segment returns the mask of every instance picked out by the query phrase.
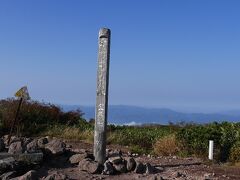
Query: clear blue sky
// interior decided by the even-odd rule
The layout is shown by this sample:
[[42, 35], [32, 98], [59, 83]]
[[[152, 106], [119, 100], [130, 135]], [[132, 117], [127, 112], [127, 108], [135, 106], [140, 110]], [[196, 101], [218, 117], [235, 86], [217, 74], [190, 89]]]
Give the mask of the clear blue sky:
[[32, 99], [55, 103], [68, 104], [95, 105], [95, 99], [98, 38], [98, 32], [101, 27], [109, 27], [112, 32], [111, 55], [109, 100], [109, 104], [118, 104], [135, 105], [151, 107], [168, 107], [188, 111], [217, 111], [225, 109], [240, 109], [240, 0], [155, 0], [135, 1], [123, 0], [119, 1], [107, 0], [84, 0], [35, 0], [0, 0], [0, 98], [12, 97], [17, 89], [24, 85], [28, 86]]

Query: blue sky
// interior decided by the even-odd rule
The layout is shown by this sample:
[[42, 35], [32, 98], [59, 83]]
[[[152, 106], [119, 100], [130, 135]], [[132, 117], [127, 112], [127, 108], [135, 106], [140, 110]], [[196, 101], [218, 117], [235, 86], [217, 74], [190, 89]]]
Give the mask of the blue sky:
[[185, 111], [203, 112], [233, 109], [240, 109], [240, 50], [240, 1], [234, 0], [188, 0], [130, 1], [124, 0], [118, 1], [68, 0], [28, 0], [16, 1], [0, 0], [0, 98], [12, 97], [17, 89], [24, 85], [28, 86], [32, 99], [53, 103], [91, 105], [95, 104], [98, 32], [101, 27], [109, 27], [112, 32], [110, 77], [109, 98], [109, 104], [121, 104], [151, 107], [165, 107]]

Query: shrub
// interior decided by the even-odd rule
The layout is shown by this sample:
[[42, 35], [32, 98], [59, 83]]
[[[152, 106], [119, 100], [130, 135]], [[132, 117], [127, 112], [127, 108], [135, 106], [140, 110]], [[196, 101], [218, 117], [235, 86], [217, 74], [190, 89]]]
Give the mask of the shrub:
[[[26, 101], [22, 104], [18, 120], [15, 126], [17, 126], [19, 132], [25, 135], [31, 135], [36, 134], [55, 124], [61, 124], [71, 126], [75, 125], [84, 124], [83, 121], [86, 121], [82, 118], [83, 112], [82, 114], [80, 110], [67, 112], [63, 112], [61, 108], [53, 104], [41, 103], [37, 101]], [[0, 127], [2, 133], [9, 132], [10, 129], [16, 114], [17, 107], [19, 102], [13, 99], [0, 100], [0, 116], [1, 120]]]
[[179, 149], [178, 144], [176, 138], [174, 134], [170, 134], [170, 135], [165, 136], [160, 139], [157, 140], [153, 147], [154, 149], [154, 153], [160, 156], [169, 156], [174, 155], [178, 153], [180, 148]]
[[144, 151], [148, 151], [152, 150], [153, 145], [156, 141], [158, 139], [170, 133], [170, 129], [167, 127], [138, 127], [118, 126], [111, 126], [109, 127], [108, 138], [108, 142], [113, 144], [117, 144], [126, 146], [137, 147], [134, 149], [140, 149], [140, 148]]
[[239, 137], [239, 125], [237, 124], [226, 122], [222, 122], [224, 123], [214, 123], [206, 125], [201, 125], [190, 127], [182, 128], [177, 134], [177, 138], [183, 145], [184, 143], [185, 150], [189, 152], [190, 154], [203, 155], [206, 157], [208, 152], [208, 144], [209, 140], [213, 140], [216, 154], [217, 160], [224, 161], [228, 159], [231, 147], [236, 143]]
[[240, 162], [240, 144], [237, 144], [233, 146], [230, 151], [229, 160], [232, 162]]

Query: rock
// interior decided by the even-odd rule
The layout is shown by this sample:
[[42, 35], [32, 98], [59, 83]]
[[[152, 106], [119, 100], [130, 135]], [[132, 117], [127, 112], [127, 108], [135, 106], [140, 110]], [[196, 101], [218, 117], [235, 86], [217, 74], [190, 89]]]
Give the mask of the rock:
[[85, 158], [89, 157], [88, 156], [88, 154], [86, 153], [82, 153], [84, 154], [78, 154], [72, 155], [69, 159], [70, 163], [73, 164], [77, 164], [78, 163]]
[[66, 148], [71, 149], [72, 147], [72, 145], [68, 144], [66, 144]]
[[83, 160], [79, 162], [79, 169], [83, 171], [87, 171], [87, 172], [92, 174], [101, 173], [101, 172], [103, 169], [102, 165], [101, 165], [97, 162], [93, 161], [90, 159], [83, 159]]
[[67, 180], [68, 179], [66, 175], [59, 173], [56, 173], [49, 175], [45, 178], [42, 180]]
[[163, 172], [164, 170], [164, 168], [159, 166], [158, 167], [154, 167], [156, 172], [159, 173], [159, 172]]
[[48, 139], [45, 137], [41, 137], [43, 138], [39, 138], [37, 141], [37, 143], [38, 147], [43, 148], [44, 148], [45, 144], [49, 143], [48, 142]]
[[133, 171], [134, 170], [136, 166], [136, 162], [134, 158], [130, 157], [129, 157], [125, 159], [126, 161], [127, 171]]
[[113, 164], [114, 169], [118, 172], [122, 173], [126, 173], [127, 171], [126, 163], [125, 162], [121, 162], [123, 163]]
[[70, 151], [74, 153], [80, 153], [81, 154], [87, 152], [85, 149], [72, 149], [71, 147]]
[[49, 151], [54, 155], [60, 155], [64, 153], [65, 152], [66, 144], [60, 140], [56, 139], [53, 140], [49, 142], [49, 143], [45, 145], [45, 149]]
[[2, 139], [0, 139], [0, 152], [2, 152], [5, 148], [4, 140]]
[[14, 142], [10, 144], [9, 148], [8, 153], [12, 154], [23, 153], [24, 151], [24, 147], [23, 149], [22, 142], [20, 141], [16, 141], [18, 142]]
[[153, 174], [155, 170], [153, 166], [152, 167], [150, 163], [146, 163], [145, 165], [146, 169], [145, 173], [148, 174]]
[[7, 158], [0, 160], [0, 174], [4, 173], [10, 170], [12, 170], [15, 164], [15, 162], [14, 158], [10, 157], [8, 158]]
[[149, 178], [149, 180], [163, 180], [165, 179], [161, 176], [159, 176], [155, 175], [155, 176]]
[[11, 171], [6, 173], [5, 173], [0, 176], [0, 179], [3, 180], [8, 180], [12, 178], [16, 177], [16, 171]]
[[117, 154], [115, 155], [108, 158], [108, 159], [111, 163], [116, 164], [122, 163], [123, 160], [121, 156]]
[[4, 153], [0, 153], [0, 159], [12, 158], [16, 161], [20, 161], [27, 162], [27, 164], [36, 164], [40, 163], [43, 159], [43, 153], [41, 152], [39, 153], [33, 153], [29, 154], [31, 153], [14, 154]]
[[[15, 136], [11, 136], [10, 143], [9, 144], [16, 142], [17, 142], [21, 141], [22, 143], [22, 139], [19, 137]], [[6, 143], [8, 143], [8, 139], [9, 135], [7, 135], [7, 138], [5, 142], [5, 145], [9, 145]]]
[[114, 169], [112, 164], [108, 161], [107, 160], [104, 164], [104, 167], [103, 174], [108, 175], [113, 175], [114, 173]]
[[36, 140], [35, 140], [31, 141], [31, 142], [27, 144], [26, 149], [27, 152], [30, 153], [34, 153], [39, 152], [38, 141]]
[[207, 180], [212, 179], [212, 174], [210, 173], [205, 173], [204, 175], [204, 179]]
[[31, 138], [22, 138], [22, 141], [21, 139], [23, 147], [26, 147], [29, 143], [33, 141], [33, 139]]
[[35, 170], [30, 170], [32, 171], [29, 171], [25, 174], [21, 176], [11, 179], [12, 180], [37, 180], [37, 174]]
[[182, 173], [178, 172], [176, 172], [174, 176], [177, 178], [182, 177], [184, 175]]
[[136, 166], [134, 172], [140, 174], [142, 174], [146, 172], [146, 166], [142, 165], [144, 164], [140, 162], [136, 162]]

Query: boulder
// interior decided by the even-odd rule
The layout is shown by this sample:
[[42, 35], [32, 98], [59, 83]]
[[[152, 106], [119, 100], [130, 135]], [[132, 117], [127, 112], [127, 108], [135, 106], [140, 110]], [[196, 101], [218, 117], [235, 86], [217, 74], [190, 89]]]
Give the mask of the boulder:
[[56, 155], [60, 155], [64, 153], [65, 152], [66, 144], [60, 140], [56, 139], [55, 139], [51, 141], [45, 145], [45, 150], [47, 150], [51, 152], [51, 154]]
[[108, 161], [107, 160], [104, 164], [104, 167], [103, 174], [108, 175], [113, 175], [114, 173], [114, 169], [112, 163], [111, 163]]
[[134, 170], [136, 166], [136, 162], [134, 158], [130, 157], [124, 159], [126, 160], [127, 171], [133, 171]]
[[117, 164], [122, 163], [123, 160], [121, 156], [117, 154], [116, 155], [109, 157], [108, 160], [113, 164]]
[[37, 143], [38, 147], [43, 148], [44, 148], [45, 144], [49, 143], [48, 142], [48, 139], [45, 137], [41, 137], [43, 138], [39, 138], [37, 141]]
[[73, 164], [77, 164], [82, 160], [88, 157], [88, 154], [86, 153], [82, 153], [84, 154], [78, 154], [72, 155], [69, 159], [70, 163]]
[[0, 174], [4, 173], [8, 171], [11, 171], [15, 165], [15, 162], [14, 158], [10, 157], [9, 158], [1, 159], [0, 162]]
[[25, 174], [21, 176], [14, 178], [10, 179], [13, 180], [37, 180], [38, 179], [37, 176], [37, 172], [34, 170], [30, 170], [32, 171], [29, 171]]
[[1, 153], [4, 149], [5, 151], [5, 147], [4, 140], [2, 139], [0, 139], [0, 151]]
[[30, 153], [34, 153], [39, 152], [38, 141], [36, 140], [35, 140], [31, 141], [31, 142], [27, 144], [26, 149], [27, 152]]
[[14, 142], [10, 144], [8, 151], [8, 153], [13, 154], [23, 153], [24, 151], [24, 147], [23, 149], [22, 142], [20, 141], [16, 141], [18, 142]]
[[153, 166], [152, 167], [150, 163], [146, 163], [145, 165], [146, 169], [145, 173], [148, 174], [153, 174], [155, 172], [155, 168]]
[[114, 169], [118, 172], [122, 173], [126, 173], [127, 171], [126, 163], [125, 162], [121, 162], [123, 163], [113, 164]]
[[122, 156], [122, 151], [118, 149], [116, 150], [107, 149], [106, 151], [106, 155], [109, 159], [111, 157]]
[[23, 147], [26, 147], [29, 143], [33, 141], [33, 139], [32, 138], [28, 138], [24, 137], [23, 139], [22, 137], [22, 141], [21, 139]]
[[8, 180], [12, 178], [16, 177], [16, 171], [11, 171], [6, 173], [5, 173], [0, 176], [0, 179], [3, 180]]
[[4, 153], [0, 153], [0, 159], [12, 158], [16, 161], [26, 162], [28, 164], [36, 164], [40, 163], [43, 159], [43, 153], [41, 152], [37, 153], [28, 153], [14, 154]]
[[94, 174], [101, 173], [103, 169], [102, 165], [101, 165], [97, 162], [90, 159], [82, 159], [84, 160], [80, 161], [78, 167], [79, 165], [79, 170], [86, 171], [89, 173]]
[[146, 172], [146, 167], [143, 163], [139, 162], [136, 162], [136, 166], [134, 172], [140, 174], [142, 174]]
[[55, 174], [51, 174], [49, 175], [45, 178], [42, 180], [67, 180], [68, 179], [66, 175], [59, 173], [53, 173]]

